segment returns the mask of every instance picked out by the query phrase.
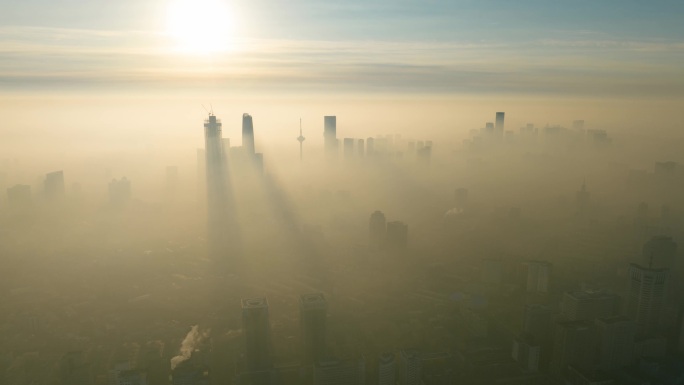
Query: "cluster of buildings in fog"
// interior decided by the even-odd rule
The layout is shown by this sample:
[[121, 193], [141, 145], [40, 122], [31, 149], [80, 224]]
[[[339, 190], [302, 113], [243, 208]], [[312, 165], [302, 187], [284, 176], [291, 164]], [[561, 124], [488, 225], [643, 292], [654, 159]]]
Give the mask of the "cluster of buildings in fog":
[[[35, 224], [16, 221], [35, 202], [29, 184], [7, 187], [8, 210], [2, 210], [4, 223], [19, 225], [0, 234], [6, 240], [24, 234], [34, 241], [70, 236], [90, 244], [85, 257], [57, 264], [68, 283], [55, 283], [28, 258], [12, 258], [11, 271], [38, 271], [25, 286], [10, 276], [1, 288], [0, 301], [10, 309], [1, 324], [0, 338], [13, 344], [0, 352], [0, 379], [11, 385], [197, 385], [220, 384], [326, 385], [557, 384], [680, 384], [684, 374], [684, 271], [677, 246], [684, 234], [680, 213], [683, 172], [676, 161], [657, 161], [652, 173], [615, 165], [607, 131], [587, 129], [579, 119], [570, 127], [525, 125], [517, 134], [505, 128], [505, 113], [497, 112], [494, 121], [472, 134], [447, 160], [436, 159], [432, 140], [408, 141], [397, 135], [362, 138], [338, 138], [336, 116], [323, 116], [323, 162], [290, 175], [295, 181], [280, 181], [257, 150], [254, 121], [249, 113], [242, 116], [242, 146], [234, 146], [223, 135], [223, 124], [212, 112], [204, 122], [204, 148], [197, 151], [197, 196], [190, 210], [128, 205], [143, 180], [111, 179], [107, 190], [111, 209], [80, 214], [77, 221], [39, 223], [48, 235], [40, 234]], [[67, 197], [64, 170], [48, 173], [41, 182], [41, 199], [48, 206]], [[82, 296], [62, 314], [30, 296], [68, 302], [63, 286]], [[188, 225], [173, 235], [154, 233], [161, 247], [140, 239], [170, 220]], [[170, 191], [188, 181], [175, 165], [166, 167], [163, 185]], [[79, 244], [46, 243], [46, 253], [79, 253]], [[559, 160], [555, 153], [534, 159], [537, 142], [573, 155]], [[134, 242], [115, 232], [143, 221]], [[54, 326], [74, 318], [83, 319], [84, 331]], [[408, 167], [409, 162], [362, 162], [358, 159], [404, 159], [430, 167]], [[591, 170], [572, 164], [591, 148]], [[309, 156], [301, 127], [298, 139], [300, 160]], [[621, 181], [612, 186], [600, 183], [609, 177]], [[27, 244], [14, 242], [9, 255]], [[611, 199], [610, 188], [626, 194]], [[662, 209], [653, 217], [648, 204]], [[74, 183], [72, 194], [85, 193]], [[149, 325], [134, 318], [143, 314]], [[534, 188], [524, 183], [540, 179]], [[31, 349], [19, 346], [31, 340]]]

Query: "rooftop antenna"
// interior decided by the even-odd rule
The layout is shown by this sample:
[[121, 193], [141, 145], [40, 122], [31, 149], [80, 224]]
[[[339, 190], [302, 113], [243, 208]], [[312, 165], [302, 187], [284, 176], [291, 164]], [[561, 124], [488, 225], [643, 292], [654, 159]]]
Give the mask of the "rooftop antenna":
[[213, 108], [213, 106], [210, 102], [210, 114], [213, 115], [214, 115]]
[[300, 162], [304, 161], [303, 160], [303, 143], [306, 138], [304, 137], [302, 133], [302, 129], [301, 118], [300, 119], [300, 134], [298, 138], [297, 136], [297, 141], [299, 141], [300, 147]]
[[203, 109], [210, 115], [213, 114], [202, 104]]

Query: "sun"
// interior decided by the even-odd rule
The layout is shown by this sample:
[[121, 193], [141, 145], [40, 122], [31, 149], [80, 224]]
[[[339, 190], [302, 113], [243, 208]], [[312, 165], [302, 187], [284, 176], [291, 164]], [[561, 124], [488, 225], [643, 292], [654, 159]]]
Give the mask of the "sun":
[[177, 50], [185, 53], [206, 54], [225, 52], [230, 51], [233, 47], [235, 21], [229, 5], [221, 0], [172, 0], [168, 8], [166, 28], [169, 35], [174, 39]]

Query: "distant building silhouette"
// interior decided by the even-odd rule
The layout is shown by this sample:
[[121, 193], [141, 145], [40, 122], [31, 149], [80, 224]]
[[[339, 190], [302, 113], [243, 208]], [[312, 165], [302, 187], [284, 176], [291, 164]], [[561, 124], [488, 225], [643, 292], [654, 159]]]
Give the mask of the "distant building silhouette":
[[396, 385], [396, 356], [392, 353], [382, 353], [378, 359], [378, 385]]
[[336, 158], [337, 154], [338, 145], [336, 129], [336, 116], [324, 116], [324, 145], [326, 154], [329, 159], [333, 159]]
[[80, 350], [76, 352], [69, 352], [62, 357], [59, 363], [59, 369], [57, 381], [58, 385], [94, 385], [94, 377], [91, 364], [86, 361], [84, 355]]
[[505, 129], [504, 118], [505, 120], [505, 112], [497, 112], [496, 114], [496, 118], [495, 122], [496, 122], [495, 128], [495, 132], [497, 137], [503, 137]]
[[589, 211], [590, 195], [586, 188], [586, 183], [583, 183], [580, 190], [576, 194], [577, 215], [582, 216], [586, 215]]
[[357, 153], [359, 157], [364, 157], [365, 153], [364, 139], [358, 139], [357, 142]]
[[334, 359], [326, 359], [318, 362], [314, 365], [313, 380], [313, 385], [365, 385], [365, 379], [366, 375], [365, 368], [365, 359], [363, 357], [356, 359], [348, 359], [344, 360]]
[[299, 135], [297, 138], [298, 143], [299, 141], [300, 153], [300, 161], [303, 161], [303, 142], [307, 139], [303, 136], [301, 124], [301, 118], [300, 120], [300, 126]]
[[563, 321], [555, 324], [553, 350], [549, 371], [552, 376], [558, 380], [567, 377], [568, 373], [568, 368], [571, 366], [581, 369], [591, 368], [596, 361], [596, 348], [597, 344], [595, 327], [592, 321]]
[[131, 195], [131, 182], [125, 177], [123, 177], [119, 180], [113, 179], [109, 184], [108, 190], [110, 203], [115, 206], [121, 206], [126, 204], [130, 201]]
[[354, 156], [354, 146], [355, 140], [352, 138], [344, 138], [343, 143], [343, 150], [344, 158], [347, 160], [352, 159]]
[[248, 157], [252, 157], [255, 153], [255, 142], [253, 122], [252, 116], [248, 113], [244, 113], [242, 119], [242, 145]]
[[635, 322], [631, 319], [622, 315], [605, 318], [600, 318], [595, 321], [599, 343], [599, 360], [601, 368], [606, 370], [610, 370], [626, 366], [632, 363], [636, 328]]
[[208, 225], [208, 245], [210, 253], [214, 258], [224, 257], [229, 245], [231, 236], [228, 222], [230, 214], [228, 208], [227, 162], [226, 151], [230, 144], [225, 144], [222, 135], [222, 123], [215, 115], [210, 114], [204, 122], [204, 129], [205, 147], [204, 151], [205, 159], [205, 176], [206, 182]]
[[326, 346], [326, 323], [328, 303], [322, 293], [300, 295], [299, 299], [300, 321], [300, 330], [302, 338], [302, 360], [303, 364], [309, 365], [325, 358]]
[[422, 362], [417, 350], [400, 350], [398, 358], [398, 378], [397, 385], [419, 385], [422, 383], [421, 376]]
[[627, 315], [636, 321], [638, 336], [649, 336], [658, 332], [659, 327], [665, 301], [666, 287], [669, 274], [669, 269], [658, 269], [648, 268], [635, 264], [631, 264], [628, 270], [629, 280], [629, 289], [627, 303]]
[[370, 249], [375, 250], [379, 250], [384, 248], [386, 237], [387, 231], [385, 215], [380, 211], [376, 211], [371, 214], [369, 224], [369, 245]]
[[592, 320], [614, 316], [620, 313], [620, 304], [621, 300], [619, 296], [615, 294], [603, 292], [579, 291], [572, 291], [564, 293], [561, 305], [561, 315], [564, 320], [571, 321]]
[[247, 368], [249, 372], [267, 371], [272, 369], [272, 355], [271, 336], [269, 316], [269, 307], [266, 298], [251, 298], [242, 300], [242, 322], [245, 341], [245, 355]]
[[408, 226], [404, 223], [400, 221], [387, 222], [386, 248], [391, 249], [403, 249], [407, 247], [408, 241]]
[[541, 348], [538, 342], [534, 340], [534, 336], [528, 333], [523, 333], [514, 338], [511, 357], [525, 370], [531, 372], [537, 372], [539, 369], [539, 365]]
[[366, 139], [366, 155], [367, 157], [371, 157], [375, 155], [375, 139], [371, 137], [370, 137]]
[[65, 190], [64, 177], [63, 171], [57, 171], [46, 174], [44, 184], [45, 194], [47, 199], [54, 200], [63, 198], [65, 194]]

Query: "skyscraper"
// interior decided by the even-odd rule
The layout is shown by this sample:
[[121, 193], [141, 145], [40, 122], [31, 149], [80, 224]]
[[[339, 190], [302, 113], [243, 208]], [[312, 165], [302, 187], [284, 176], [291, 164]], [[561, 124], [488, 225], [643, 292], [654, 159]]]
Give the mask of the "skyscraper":
[[65, 192], [64, 177], [63, 171], [57, 171], [46, 174], [44, 185], [46, 198], [51, 199], [58, 199], [64, 196]]
[[608, 370], [628, 365], [632, 362], [636, 326], [634, 321], [627, 317], [622, 315], [606, 318], [600, 318], [595, 321], [598, 335], [599, 345], [599, 357], [600, 365], [603, 369]]
[[205, 145], [205, 173], [207, 196], [208, 222], [208, 239], [210, 254], [214, 257], [218, 257], [227, 250], [224, 246], [227, 241], [229, 233], [227, 228], [228, 212], [227, 208], [226, 181], [227, 172], [226, 159], [222, 137], [222, 123], [211, 113], [204, 123]]
[[312, 364], [324, 358], [325, 358], [326, 340], [326, 321], [328, 304], [322, 293], [308, 294], [301, 295], [299, 300], [300, 318], [300, 330], [302, 338], [302, 362], [307, 365]]
[[497, 112], [496, 114], [495, 127], [495, 132], [497, 136], [503, 137], [504, 131], [505, 130], [504, 123], [505, 113], [503, 112]]
[[631, 264], [628, 271], [630, 281], [627, 304], [627, 315], [636, 321], [638, 336], [647, 336], [657, 332], [659, 325], [665, 299], [666, 285], [669, 273], [669, 269], [658, 269], [648, 268], [635, 264]]
[[336, 116], [324, 116], [324, 145], [326, 154], [330, 158], [335, 158], [337, 154], [337, 148], [336, 123]]
[[268, 305], [266, 298], [251, 298], [242, 300], [242, 321], [244, 337], [246, 364], [248, 371], [253, 372], [270, 370], [272, 366], [271, 340], [270, 329]]
[[242, 119], [242, 145], [248, 157], [251, 158], [255, 153], [255, 142], [254, 135], [253, 120], [251, 115], [247, 113], [244, 113]]
[[413, 350], [401, 350], [399, 355], [398, 370], [398, 385], [418, 385], [422, 383], [421, 378], [422, 363], [417, 351]]
[[386, 222], [385, 215], [380, 211], [376, 211], [371, 214], [369, 222], [369, 245], [370, 249], [375, 250], [383, 249], [387, 230], [386, 227]]
[[396, 361], [394, 353], [384, 353], [379, 356], [378, 362], [378, 385], [396, 385]]
[[571, 365], [581, 370], [589, 368], [595, 361], [595, 353], [596, 343], [595, 328], [592, 322], [588, 321], [569, 321], [565, 322], [558, 322], [555, 327], [554, 336], [553, 352], [549, 370], [550, 374], [556, 378], [561, 379], [567, 375], [568, 367]]
[[343, 143], [343, 152], [345, 160], [348, 160], [353, 158], [354, 154], [354, 146], [355, 140], [352, 138], [344, 138]]

